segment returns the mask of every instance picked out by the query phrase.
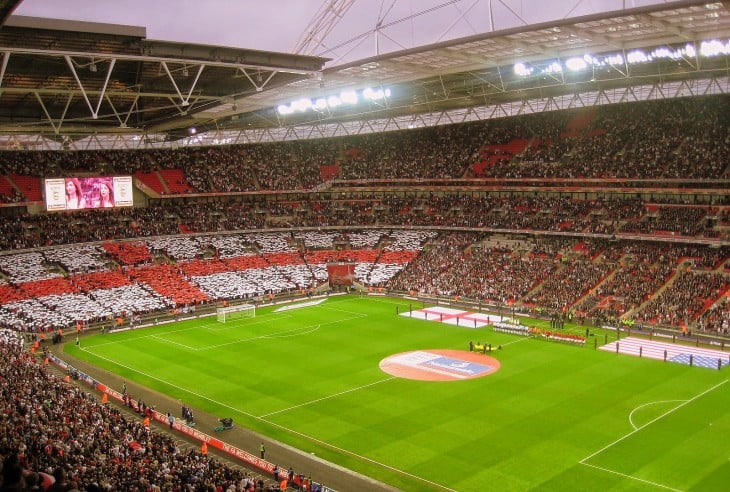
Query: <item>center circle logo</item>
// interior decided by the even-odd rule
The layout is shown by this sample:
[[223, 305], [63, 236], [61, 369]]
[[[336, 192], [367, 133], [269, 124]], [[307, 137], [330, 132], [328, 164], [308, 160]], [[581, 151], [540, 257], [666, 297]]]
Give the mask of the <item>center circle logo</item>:
[[458, 350], [433, 350], [429, 349], [399, 353], [390, 356], [382, 360], [379, 365], [380, 369], [394, 376], [409, 379], [427, 381], [450, 381], [470, 379], [486, 376], [495, 372], [500, 369], [500, 362], [493, 357], [478, 353]]

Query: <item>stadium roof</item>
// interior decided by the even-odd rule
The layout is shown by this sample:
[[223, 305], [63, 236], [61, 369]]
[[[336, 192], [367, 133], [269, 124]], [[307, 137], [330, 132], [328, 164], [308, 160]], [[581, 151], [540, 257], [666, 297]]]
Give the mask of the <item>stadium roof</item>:
[[[118, 141], [155, 145], [190, 139], [192, 131], [228, 136], [235, 141], [302, 138], [358, 132], [358, 128], [413, 123], [419, 127], [441, 118], [465, 120], [478, 113], [507, 114], [599, 103], [602, 98], [616, 101], [729, 92], [730, 1], [680, 1], [578, 17], [490, 32], [393, 52], [329, 67], [327, 58], [216, 46], [149, 40], [144, 27], [43, 19], [10, 15], [20, 0], [0, 0], [0, 50], [3, 54], [0, 72], [0, 145], [49, 148], [48, 141], [83, 148], [119, 145]], [[354, 105], [329, 103], [342, 101], [343, 90], [363, 95], [373, 96]], [[279, 108], [291, 109], [284, 115]]]

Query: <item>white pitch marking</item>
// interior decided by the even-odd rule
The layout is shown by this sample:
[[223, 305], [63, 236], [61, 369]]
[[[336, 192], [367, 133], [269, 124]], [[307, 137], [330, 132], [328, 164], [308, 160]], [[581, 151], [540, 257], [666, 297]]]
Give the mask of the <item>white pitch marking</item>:
[[295, 430], [276, 423], [259, 416], [254, 415], [238, 408], [233, 407], [175, 384], [168, 383], [160, 378], [119, 363], [104, 357], [96, 356], [102, 359], [148, 378], [155, 380], [201, 399], [208, 401], [223, 408], [226, 408], [240, 414], [265, 423], [281, 430], [308, 440], [322, 446], [336, 451], [340, 453], [391, 471], [413, 479], [439, 488], [448, 492], [458, 492], [458, 491], [443, 485], [375, 460], [329, 443]]
[[262, 419], [273, 415], [283, 413], [298, 408], [322, 401], [346, 394], [360, 390], [395, 379], [395, 377], [390, 377], [377, 381], [336, 393], [323, 397], [312, 400], [269, 413], [260, 415]]
[[601, 448], [578, 462], [580, 464], [598, 469], [638, 481], [648, 483], [670, 490], [676, 491], [676, 489], [626, 474], [587, 463], [588, 460], [619, 443], [643, 429], [701, 397], [728, 382], [726, 379], [700, 393], [658, 416], [649, 422]]
[[638, 406], [631, 411], [629, 415], [629, 422], [633, 429], [637, 430], [638, 428], [633, 422], [633, 414], [637, 411], [647, 406], [656, 404], [676, 402], [683, 402], [688, 400], [665, 400], [661, 401], [658, 401], [646, 403]]

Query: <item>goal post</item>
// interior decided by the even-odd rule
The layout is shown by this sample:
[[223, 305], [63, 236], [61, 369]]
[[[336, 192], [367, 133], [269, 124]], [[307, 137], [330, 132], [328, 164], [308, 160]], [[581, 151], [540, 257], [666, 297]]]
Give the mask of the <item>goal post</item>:
[[219, 307], [216, 311], [218, 322], [225, 323], [234, 319], [255, 317], [255, 305], [251, 304], [238, 304], [238, 305]]

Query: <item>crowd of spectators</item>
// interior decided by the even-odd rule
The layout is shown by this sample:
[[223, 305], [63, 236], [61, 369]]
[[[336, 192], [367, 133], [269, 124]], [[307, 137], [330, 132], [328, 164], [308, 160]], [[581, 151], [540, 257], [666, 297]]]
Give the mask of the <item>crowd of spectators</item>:
[[[310, 290], [328, 282], [327, 263], [345, 262], [354, 264], [355, 279], [364, 284], [382, 286], [404, 267], [437, 232], [424, 230], [380, 230], [376, 231], [314, 231], [251, 233], [203, 236], [174, 236], [156, 237], [133, 243], [108, 243], [65, 246], [0, 255], [0, 269], [5, 275], [0, 281], [0, 326], [36, 331], [46, 331], [61, 327], [72, 327], [78, 323], [100, 323], [112, 326], [119, 317], [126, 318], [181, 308], [188, 309], [217, 302], [258, 298], [262, 296]], [[353, 250], [348, 242], [350, 236], [356, 244], [374, 243], [372, 248]], [[335, 241], [346, 247], [335, 250]], [[129, 245], [120, 249], [115, 245]]]
[[232, 492], [263, 490], [279, 490], [279, 485], [247, 471], [226, 465], [214, 457], [191, 448], [183, 451], [175, 437], [146, 427], [143, 420], [131, 417], [112, 405], [100, 403], [95, 396], [53, 374], [36, 356], [23, 349], [21, 340], [12, 332], [4, 331], [0, 343], [0, 377], [3, 382], [0, 394], [3, 418], [0, 422], [0, 458], [2, 462], [1, 490], [22, 492], [35, 490], [90, 491], [221, 491]]
[[[201, 282], [206, 293], [187, 292], [195, 302], [222, 289], [228, 278], [213, 281], [212, 274], [241, 276], [241, 248], [255, 255], [261, 251], [242, 243], [224, 244], [209, 233], [235, 237], [241, 231], [305, 227], [424, 227], [473, 229], [476, 234], [513, 233], [536, 234], [527, 249], [474, 245], [465, 237], [452, 244], [438, 243], [403, 270], [401, 262], [377, 266], [371, 261], [359, 262], [356, 271], [360, 279], [376, 284], [421, 289], [437, 295], [461, 295], [503, 302], [509, 298], [555, 310], [581, 301], [580, 310], [602, 311], [611, 316], [637, 309], [678, 264], [681, 247], [666, 248], [666, 257], [625, 259], [633, 246], [606, 246], [600, 241], [640, 235], [725, 240], [729, 238], [727, 196], [719, 190], [711, 205], [699, 205], [660, 194], [650, 201], [633, 194], [615, 194], [460, 191], [458, 185], [449, 190], [400, 192], [368, 191], [334, 193], [326, 190], [296, 195], [286, 201], [264, 194], [235, 194], [242, 192], [312, 190], [333, 177], [340, 183], [373, 180], [388, 184], [453, 181], [464, 184], [477, 175], [495, 178], [600, 178], [610, 187], [614, 178], [691, 179], [726, 178], [730, 147], [727, 122], [730, 104], [724, 97], [703, 97], [600, 107], [359, 136], [199, 148], [54, 152], [22, 151], [1, 153], [0, 172], [8, 175], [58, 176], [76, 173], [131, 174], [180, 169], [195, 192], [210, 193], [214, 196], [151, 200], [145, 207], [63, 213], [10, 213], [0, 224], [0, 251], [48, 248], [42, 264], [31, 260], [31, 268], [15, 265], [34, 281], [46, 280], [57, 268], [72, 276], [108, 270], [107, 256], [120, 239], [145, 239], [148, 250], [139, 263], [158, 256], [172, 263], [198, 261], [207, 254], [228, 264], [198, 263], [196, 268], [205, 275], [182, 275], [180, 282]], [[322, 267], [278, 264], [279, 272], [261, 277], [235, 295], [252, 296], [264, 279], [274, 291], [310, 287], [326, 277]], [[710, 248], [700, 245], [683, 250], [695, 269], [717, 270], [725, 257], [708, 253]], [[582, 236], [582, 257], [570, 257], [566, 263], [556, 263], [557, 255], [568, 252], [577, 241], [556, 238], [563, 234]], [[206, 234], [207, 250], [202, 253], [196, 240], [167, 239], [182, 233]], [[336, 248], [293, 238], [297, 250]], [[59, 316], [67, 299], [48, 298], [45, 303]], [[22, 282], [11, 264], [0, 266], [3, 276]], [[100, 241], [109, 245], [101, 253], [80, 245]], [[161, 267], [155, 273], [169, 281], [176, 276]], [[444, 264], [440, 257], [459, 258], [459, 262]], [[636, 287], [635, 278], [653, 279]], [[73, 251], [57, 246], [78, 244]], [[595, 253], [601, 250], [603, 261], [595, 261]], [[71, 285], [65, 295], [77, 294]]]
[[565, 311], [601, 282], [605, 276], [613, 269], [612, 265], [600, 262], [596, 263], [575, 258], [557, 268], [536, 290], [525, 297], [524, 304], [533, 304], [552, 311]]
[[[217, 193], [261, 191], [309, 190], [332, 178], [341, 180], [458, 179], [473, 177], [501, 178], [698, 179], [719, 179], [727, 177], [730, 148], [728, 117], [730, 103], [726, 97], [716, 96], [613, 105], [577, 111], [551, 112], [475, 122], [347, 137], [211, 147], [185, 147], [166, 150], [26, 151], [0, 152], [0, 174], [45, 177], [72, 175], [76, 173], [109, 174], [131, 174], [167, 169], [181, 169], [194, 193]], [[526, 142], [516, 154], [508, 154], [493, 162], [488, 160], [488, 154], [515, 141]], [[12, 198], [5, 192], [3, 201]]]
[[[730, 207], [721, 192], [712, 207], [672, 203], [672, 199], [650, 203], [634, 196], [572, 198], [555, 194], [498, 193], [469, 194], [457, 192], [312, 195], [282, 202], [227, 195], [243, 192], [311, 190], [333, 178], [340, 180], [400, 180], [494, 178], [554, 178], [727, 179], [730, 159], [729, 99], [709, 97], [602, 107], [579, 119], [574, 112], [560, 112], [421, 129], [332, 139], [169, 150], [0, 153], [0, 175], [59, 176], [86, 173], [105, 175], [181, 169], [195, 192], [219, 194], [211, 199], [162, 199], [140, 208], [48, 214], [8, 214], [0, 223], [0, 325], [14, 329], [72, 326], [79, 321], [114, 320], [118, 314], [136, 316], [207, 300], [239, 299], [315, 287], [327, 281], [327, 269], [318, 257], [353, 261], [357, 280], [396, 291], [454, 298], [464, 297], [501, 306], [517, 305], [590, 316], [601, 322], [627, 315], [645, 324], [663, 324], [723, 335], [730, 334], [730, 308], [725, 296], [730, 289], [729, 247], [620, 240], [622, 234], [671, 235], [693, 238], [728, 238]], [[30, 354], [21, 352], [17, 337], [5, 331], [0, 346], [0, 376], [4, 418], [0, 423], [0, 455], [3, 461], [2, 490], [28, 490], [44, 477], [81, 490], [250, 490], [264, 486], [245, 471], [234, 470], [194, 450], [183, 452], [169, 436], [155, 432], [71, 384], [58, 380]], [[192, 297], [180, 301], [158, 281], [189, 286]], [[23, 202], [23, 188], [0, 192], [2, 203]], [[279, 228], [312, 227], [311, 231], [241, 233]], [[386, 231], [389, 226], [432, 227], [443, 230]], [[140, 245], [125, 253], [117, 241], [134, 238]], [[515, 155], [503, 150], [516, 139], [527, 142]], [[333, 225], [365, 229], [326, 231]], [[512, 240], [494, 239], [497, 232], [512, 234]], [[201, 236], [179, 236], [181, 232], [206, 233]], [[572, 234], [567, 238], [534, 232]], [[416, 252], [411, 256], [387, 255], [406, 251]], [[155, 258], [170, 264], [154, 266]], [[377, 261], [382, 256], [400, 261]], [[108, 247], [88, 244], [103, 241]]]
[[674, 326], [678, 329], [695, 321], [712, 333], [727, 334], [727, 308], [712, 308], [704, 318], [697, 317], [715, 303], [721, 303], [730, 285], [727, 268], [722, 266], [729, 259], [727, 248], [700, 248], [696, 246], [624, 241], [614, 243], [605, 241], [587, 245], [576, 240], [553, 238], [525, 239], [518, 241], [485, 241], [458, 235], [447, 242], [430, 244], [416, 260], [412, 262], [388, 284], [390, 289], [436, 296], [460, 296], [495, 305], [508, 305], [515, 303], [524, 308], [543, 312], [564, 313], [592, 319], [595, 323], [618, 322], [624, 314], [648, 324], [661, 324]]
[[214, 201], [174, 201], [162, 200], [143, 207], [114, 210], [93, 210], [68, 213], [22, 214], [9, 216], [0, 223], [0, 250], [11, 250], [74, 243], [171, 235], [181, 233], [203, 233], [252, 230], [285, 227], [372, 226], [427, 226], [499, 229], [506, 230], [565, 232], [610, 235], [633, 234], [667, 234], [684, 237], [726, 239], [729, 235], [728, 228], [721, 225], [715, 217], [727, 207], [707, 207], [654, 204], [639, 205], [636, 199], [586, 200], [547, 195], [474, 196], [454, 193], [446, 194], [396, 196], [390, 195], [380, 198], [341, 198], [330, 200], [313, 197], [285, 203], [219, 199]]
[[713, 210], [705, 207], [682, 207], [667, 206], [657, 209], [655, 213], [648, 214], [641, 220], [629, 220], [619, 229], [623, 232], [636, 232], [646, 234], [656, 233], [658, 231], [665, 233], [674, 233], [685, 236], [700, 236], [705, 228], [705, 218], [714, 215]]
[[637, 308], [644, 302], [668, 280], [676, 267], [677, 263], [668, 258], [664, 261], [664, 255], [668, 250], [667, 245], [655, 244], [643, 244], [635, 247], [629, 243], [624, 243], [621, 248], [607, 249], [602, 252], [605, 259], [619, 266], [612, 275], [589, 292], [576, 308], [579, 313], [591, 313], [602, 322], [618, 320], [624, 314]]
[[653, 324], [661, 324], [684, 327], [690, 326], [698, 316], [720, 298], [730, 287], [727, 276], [722, 273], [712, 273], [706, 274], [690, 271], [681, 271], [656, 295], [652, 296], [651, 300], [636, 313], [636, 319], [642, 322]]

